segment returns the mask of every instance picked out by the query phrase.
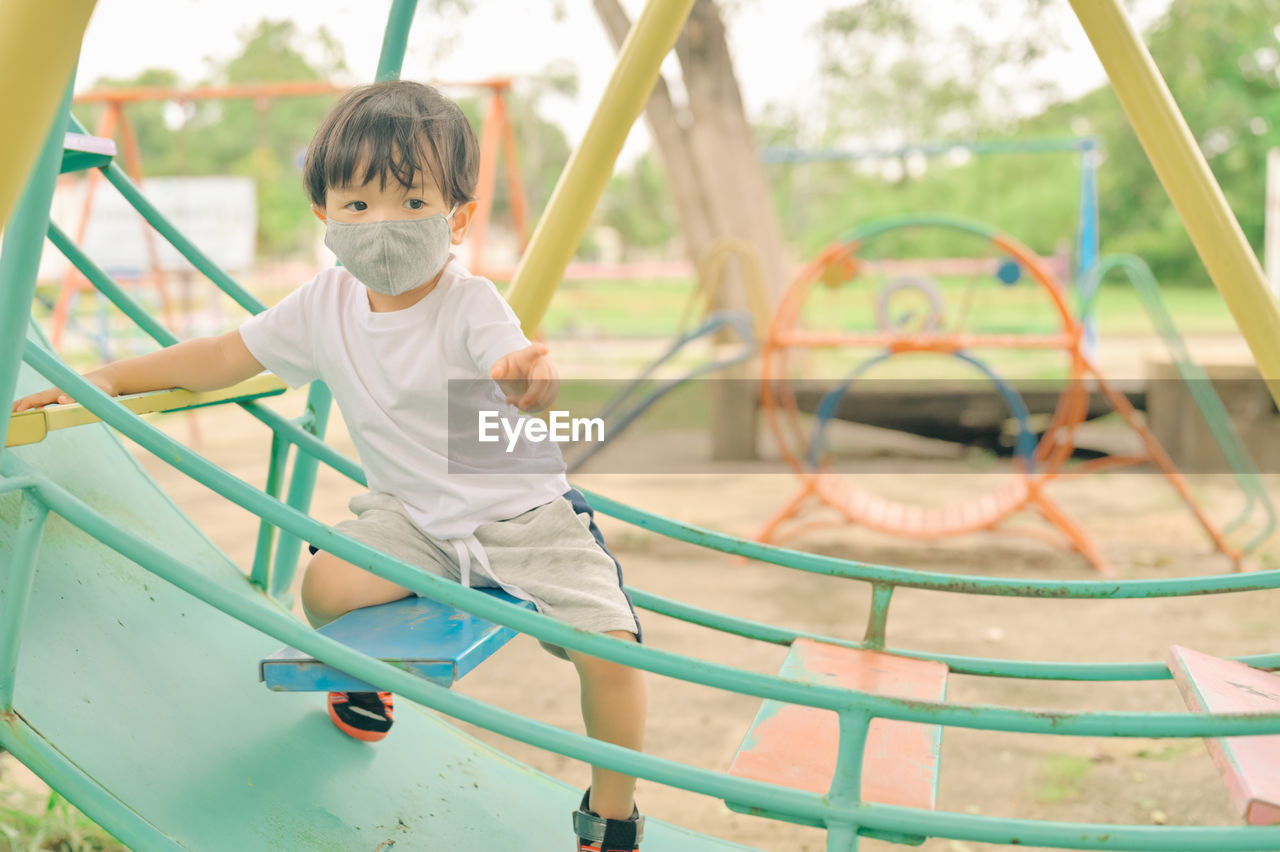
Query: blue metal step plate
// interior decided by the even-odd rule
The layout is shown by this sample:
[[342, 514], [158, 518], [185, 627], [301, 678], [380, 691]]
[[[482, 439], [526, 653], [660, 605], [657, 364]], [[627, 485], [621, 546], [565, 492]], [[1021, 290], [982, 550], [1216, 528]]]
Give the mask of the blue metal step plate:
[[[516, 635], [515, 631], [430, 599], [411, 596], [391, 603], [355, 610], [319, 629], [321, 633], [362, 652], [447, 687], [466, 674]], [[270, 689], [280, 691], [376, 691], [376, 687], [321, 662], [292, 647], [286, 647], [260, 662], [260, 677]], [[477, 589], [488, 595], [533, 610], [533, 603], [519, 600], [497, 589]]]

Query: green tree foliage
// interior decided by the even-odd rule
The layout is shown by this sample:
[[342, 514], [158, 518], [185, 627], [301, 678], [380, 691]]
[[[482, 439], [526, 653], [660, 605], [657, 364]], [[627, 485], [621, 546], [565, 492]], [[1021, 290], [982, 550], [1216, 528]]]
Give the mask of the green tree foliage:
[[660, 163], [650, 151], [640, 158], [629, 169], [612, 175], [597, 211], [597, 220], [618, 232], [623, 241], [624, 253], [631, 249], [653, 249], [668, 245], [675, 237], [678, 230], [668, 184]]
[[[1268, 0], [1175, 0], [1144, 36], [1148, 47], [1248, 240], [1260, 254], [1263, 237], [1266, 151], [1279, 143], [1276, 131], [1280, 121], [1280, 41], [1274, 24], [1280, 20], [1280, 3]], [[1103, 251], [1128, 252], [1142, 256], [1162, 280], [1208, 286], [1208, 275], [1110, 86], [1105, 86], [1072, 102], [1060, 104], [1023, 123], [1023, 132], [1045, 132], [1048, 128], [1075, 127], [1101, 136], [1106, 157], [1099, 173], [1100, 225]]]
[[[254, 101], [244, 99], [202, 102], [184, 128], [190, 143], [191, 168], [196, 172], [213, 174], [226, 173], [254, 176], [258, 187], [260, 249], [266, 254], [280, 255], [301, 247], [308, 231], [303, 226], [312, 221], [300, 174], [299, 160], [319, 122], [334, 101], [333, 96], [307, 96]], [[301, 32], [293, 21], [262, 21], [244, 35], [243, 51], [215, 71], [208, 84], [232, 85], [259, 82], [280, 82], [331, 79], [346, 69], [338, 43], [322, 28], [311, 34]], [[303, 42], [321, 47], [321, 57], [314, 62], [303, 55]]]
[[1044, 96], [1056, 90], [1052, 79], [1027, 74], [1059, 42], [1051, 23], [1049, 0], [1022, 0], [1016, 4], [991, 0], [969, 0], [963, 14], [938, 14], [938, 5], [918, 0], [858, 0], [828, 12], [821, 24], [819, 42], [827, 85], [826, 140], [856, 138], [860, 144], [887, 147], [971, 136], [1008, 126], [1010, 99], [1038, 92]]
[[[1149, 48], [1241, 226], [1256, 251], [1261, 252], [1264, 220], [1265, 165], [1267, 150], [1280, 142], [1280, 41], [1276, 27], [1280, 20], [1280, 3], [1269, 0], [1177, 0], [1147, 35]], [[1090, 96], [1076, 105], [1078, 113], [1097, 126], [1106, 141], [1107, 161], [1100, 174], [1102, 232], [1106, 246], [1140, 253], [1160, 276], [1203, 283], [1209, 278], [1173, 208], [1110, 90]]]
[[[144, 101], [127, 105], [127, 115], [139, 142], [145, 174], [154, 176], [242, 174], [253, 178], [257, 187], [259, 250], [265, 256], [283, 256], [304, 248], [315, 228], [300, 174], [301, 159], [314, 131], [337, 96], [274, 97], [259, 101], [248, 99], [207, 100], [184, 104]], [[242, 49], [229, 60], [215, 64], [200, 86], [322, 80], [344, 76], [346, 67], [339, 43], [323, 28], [309, 33], [291, 21], [264, 20], [241, 34]], [[538, 75], [520, 80], [507, 97], [507, 114], [514, 131], [530, 224], [546, 203], [570, 154], [570, 145], [563, 131], [540, 115], [541, 99], [552, 93], [573, 94], [578, 81], [572, 72], [554, 65]], [[182, 87], [175, 71], [153, 68], [131, 79], [100, 79], [94, 88], [128, 88], [142, 86]], [[489, 104], [486, 93], [459, 96], [459, 103], [480, 135]], [[510, 222], [509, 190], [504, 169], [500, 170], [495, 187], [493, 218], [499, 222]], [[93, 128], [101, 112], [100, 107], [83, 115]]]
[[[258, 193], [259, 251], [267, 255], [284, 255], [304, 247], [312, 219], [300, 175], [300, 158], [314, 130], [335, 99], [327, 96], [279, 97], [257, 101], [248, 99], [206, 100], [180, 105], [153, 101], [127, 105], [127, 116], [138, 140], [144, 172], [150, 176], [242, 174], [254, 178]], [[323, 29], [304, 33], [294, 22], [264, 20], [242, 34], [243, 47], [237, 55], [212, 67], [209, 77], [198, 85], [223, 85], [332, 79], [346, 69], [337, 41]], [[175, 72], [152, 69], [128, 80], [102, 79], [94, 87], [179, 86]]]
[[[857, 159], [770, 166], [771, 184], [789, 242], [806, 256], [867, 220], [912, 213], [944, 212], [1004, 227], [1042, 253], [1052, 253], [1075, 236], [1079, 173], [1072, 154], [969, 155], [958, 150], [937, 156], [905, 153], [905, 147], [1000, 137], [1018, 128], [1012, 105], [1052, 102], [1058, 87], [1041, 64], [1057, 45], [1062, 10], [1042, 0], [1011, 4], [980, 0], [966, 5], [964, 14], [937, 14], [938, 6], [919, 0], [860, 0], [830, 11], [821, 22], [817, 43], [823, 60], [822, 108], [805, 113], [775, 109], [757, 135], [761, 147], [835, 147], [863, 154]], [[878, 243], [884, 252], [926, 256], [973, 253], [972, 240], [945, 232], [924, 232]], [[1071, 135], [1059, 127], [1034, 134], [1041, 137]]]
[[[1141, 254], [1164, 280], [1207, 284], [1207, 275], [1109, 85], [1072, 101], [1052, 103], [1052, 82], [1038, 79], [1037, 63], [1053, 40], [1036, 43], [1053, 28], [1052, 10], [1038, 0], [992, 8], [980, 4], [966, 17], [940, 16], [942, 24], [928, 20], [926, 6], [906, 0], [863, 0], [828, 14], [821, 33], [828, 89], [824, 121], [816, 129], [799, 116], [776, 115], [761, 133], [761, 144], [877, 148], [967, 138], [1030, 140], [1090, 133], [1101, 137], [1105, 154], [1099, 174], [1101, 248]], [[790, 241], [806, 255], [860, 222], [886, 215], [942, 211], [990, 222], [1046, 254], [1076, 236], [1080, 163], [1074, 154], [1001, 154], [971, 157], [883, 158], [770, 167], [773, 186]], [[1148, 45], [1248, 239], [1259, 252], [1263, 236], [1265, 154], [1280, 139], [1280, 0], [1175, 0], [1146, 33]], [[964, 248], [942, 237], [935, 245], [918, 239], [901, 249], [921, 254], [943, 254]], [[1027, 97], [1050, 99], [1049, 105], [1020, 119], [1006, 106]], [[1026, 25], [998, 24], [1000, 15], [1025, 15]]]

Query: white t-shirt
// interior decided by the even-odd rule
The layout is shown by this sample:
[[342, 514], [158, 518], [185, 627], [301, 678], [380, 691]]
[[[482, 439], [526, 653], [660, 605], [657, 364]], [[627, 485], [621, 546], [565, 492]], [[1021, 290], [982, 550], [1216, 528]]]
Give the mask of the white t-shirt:
[[[512, 311], [489, 280], [473, 276], [454, 258], [450, 258], [435, 289], [411, 307], [395, 312], [372, 312], [365, 287], [343, 267], [328, 268], [273, 307], [245, 322], [239, 330], [246, 346], [261, 364], [294, 388], [320, 378], [331, 388], [365, 469], [370, 490], [395, 495], [420, 530], [441, 539], [468, 537], [481, 524], [512, 518], [568, 492], [561, 453], [552, 443], [519, 442], [509, 453], [505, 442], [483, 446], [503, 472], [460, 473], [478, 466], [457, 463], [460, 452], [476, 450], [476, 407], [500, 411], [505, 419], [518, 416], [489, 375], [493, 363], [506, 354], [530, 345]], [[456, 453], [450, 455], [451, 415]]]

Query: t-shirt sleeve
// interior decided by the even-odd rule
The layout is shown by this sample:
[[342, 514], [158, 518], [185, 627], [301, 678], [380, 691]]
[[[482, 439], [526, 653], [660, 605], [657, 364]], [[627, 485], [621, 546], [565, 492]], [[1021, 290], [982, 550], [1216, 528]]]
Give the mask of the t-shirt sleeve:
[[268, 370], [276, 375], [291, 387], [297, 388], [319, 378], [314, 351], [312, 327], [308, 305], [311, 285], [307, 284], [291, 293], [276, 305], [249, 319], [239, 329], [243, 342], [253, 356]]
[[493, 364], [500, 358], [512, 352], [531, 345], [521, 329], [519, 321], [509, 306], [489, 281], [477, 281], [468, 284], [466, 307], [467, 316], [465, 345], [472, 359], [483, 375], [487, 376]]

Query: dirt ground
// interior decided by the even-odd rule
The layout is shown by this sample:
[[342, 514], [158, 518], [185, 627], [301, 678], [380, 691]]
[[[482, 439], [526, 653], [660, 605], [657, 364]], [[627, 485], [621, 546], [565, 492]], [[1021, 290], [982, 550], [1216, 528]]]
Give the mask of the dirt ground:
[[[1145, 824], [1237, 824], [1223, 785], [1200, 742], [1031, 736], [947, 729], [943, 737], [939, 810], [1037, 819]], [[894, 597], [888, 635], [891, 646], [966, 655], [1036, 660], [1161, 661], [1172, 643], [1222, 655], [1275, 651], [1278, 592], [1156, 601], [1034, 601], [901, 590]], [[605, 517], [599, 521], [632, 586], [693, 604], [773, 624], [847, 638], [861, 638], [869, 603], [869, 587], [744, 561], [659, 538]], [[1114, 473], [1063, 480], [1051, 489], [1064, 507], [1092, 533], [1104, 555], [1124, 577], [1165, 577], [1229, 571], [1227, 560], [1211, 554], [1206, 537], [1163, 479], [1149, 473]], [[764, 441], [765, 460], [731, 469], [703, 464], [699, 473], [660, 475], [583, 474], [575, 481], [584, 487], [681, 520], [751, 537], [797, 486]], [[933, 543], [896, 540], [848, 526], [807, 533], [790, 544], [810, 551], [916, 569], [988, 576], [1089, 580], [1097, 574], [1078, 554], [1024, 537], [984, 534]], [[647, 751], [715, 771], [726, 769], [759, 704], [755, 700], [651, 675]], [[568, 729], [582, 730], [573, 667], [544, 653], [533, 639], [519, 637], [457, 686], [464, 693]], [[1093, 685], [953, 676], [948, 685], [949, 701], [1074, 710], [1175, 711], [1185, 709], [1171, 681]], [[824, 848], [824, 832], [732, 813], [719, 801], [641, 780], [637, 799], [646, 814], [771, 852], [815, 852]], [[264, 482], [269, 434], [240, 410], [220, 410], [158, 421], [176, 438], [194, 443], [200, 453], [256, 486]], [[921, 443], [916, 461], [900, 455], [874, 485], [900, 498], [961, 496], [990, 488], [999, 476], [975, 471], [971, 463]], [[256, 520], [144, 453], [143, 464], [238, 565], [251, 565]], [[642, 613], [649, 645], [762, 672], [776, 672], [786, 650]], [[581, 786], [589, 776], [584, 765], [479, 731], [477, 735], [539, 769]], [[323, 468], [312, 514], [330, 524], [347, 516], [346, 503], [357, 487]], [[1214, 518], [1229, 518], [1239, 501], [1227, 477], [1202, 477], [1192, 484]], [[649, 435], [652, 452], [694, 459], [706, 458], [706, 438], [698, 433]], [[922, 848], [955, 852], [990, 848], [983, 844], [933, 839]], [[871, 445], [875, 435], [851, 427], [843, 436], [849, 446]], [[292, 415], [301, 407], [301, 396], [293, 392], [274, 406]], [[354, 453], [339, 421], [331, 431], [331, 444]], [[1273, 568], [1280, 550], [1274, 544], [1253, 564]], [[891, 849], [891, 844], [863, 840], [863, 850]]]

